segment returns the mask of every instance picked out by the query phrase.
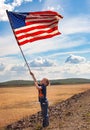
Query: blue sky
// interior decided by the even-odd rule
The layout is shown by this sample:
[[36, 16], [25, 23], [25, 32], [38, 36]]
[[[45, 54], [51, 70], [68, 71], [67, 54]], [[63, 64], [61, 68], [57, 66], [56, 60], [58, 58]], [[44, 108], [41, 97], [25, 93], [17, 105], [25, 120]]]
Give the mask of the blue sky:
[[39, 11], [48, 10], [52, 10], [56, 11], [61, 14], [64, 18], [59, 22], [59, 31], [63, 34], [54, 37], [50, 39], [36, 41], [36, 42], [26, 44], [22, 46], [22, 49], [27, 59], [28, 63], [29, 64], [37, 79], [42, 79], [40, 78], [46, 77], [50, 79], [54, 79], [73, 78], [90, 78], [90, 0], [0, 0], [0, 82], [11, 80], [19, 79], [30, 80], [32, 79], [28, 72], [28, 71], [22, 56], [18, 47], [10, 26], [5, 10], [22, 12]]

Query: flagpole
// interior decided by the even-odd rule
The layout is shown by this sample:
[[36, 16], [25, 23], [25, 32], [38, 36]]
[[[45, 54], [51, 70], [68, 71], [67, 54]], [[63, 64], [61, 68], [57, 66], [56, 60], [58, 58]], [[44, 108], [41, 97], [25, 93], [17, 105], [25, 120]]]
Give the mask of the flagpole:
[[[11, 21], [8, 15], [8, 10], [6, 10], [7, 15], [11, 26], [12, 30], [17, 42], [19, 48], [25, 62], [27, 66], [29, 73], [30, 75], [31, 70], [29, 65], [27, 61], [23, 52], [20, 46], [19, 45], [18, 41], [14, 33], [14, 30], [13, 30]], [[32, 76], [32, 78], [33, 78], [33, 77]]]
[[28, 63], [22, 50], [20, 46], [18, 45], [23, 57], [28, 68], [30, 74], [31, 70], [30, 67]]

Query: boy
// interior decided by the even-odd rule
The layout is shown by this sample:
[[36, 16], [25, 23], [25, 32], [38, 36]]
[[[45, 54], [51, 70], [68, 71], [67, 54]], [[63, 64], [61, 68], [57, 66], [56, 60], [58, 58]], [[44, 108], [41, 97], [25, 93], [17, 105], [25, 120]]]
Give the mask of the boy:
[[38, 90], [39, 94], [39, 100], [41, 108], [43, 120], [43, 125], [41, 126], [46, 127], [49, 125], [48, 109], [48, 101], [46, 97], [46, 88], [49, 84], [49, 80], [47, 78], [43, 78], [40, 82], [39, 85], [33, 73], [31, 71], [30, 74], [31, 74], [34, 81], [35, 85]]

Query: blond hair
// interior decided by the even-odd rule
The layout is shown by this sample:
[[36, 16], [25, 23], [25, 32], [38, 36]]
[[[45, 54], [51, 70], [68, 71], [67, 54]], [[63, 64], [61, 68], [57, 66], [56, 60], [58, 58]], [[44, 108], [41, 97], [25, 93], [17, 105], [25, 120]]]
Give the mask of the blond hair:
[[46, 81], [46, 85], [47, 87], [50, 83], [48, 79], [46, 78], [43, 79]]

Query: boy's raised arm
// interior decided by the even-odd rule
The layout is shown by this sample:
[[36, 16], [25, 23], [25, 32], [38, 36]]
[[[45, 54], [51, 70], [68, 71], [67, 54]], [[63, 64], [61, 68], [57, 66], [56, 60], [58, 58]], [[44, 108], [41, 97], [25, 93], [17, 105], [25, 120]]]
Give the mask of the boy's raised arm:
[[33, 73], [30, 71], [30, 73], [34, 81], [34, 83], [35, 85], [38, 90], [41, 89], [38, 85], [38, 83]]

